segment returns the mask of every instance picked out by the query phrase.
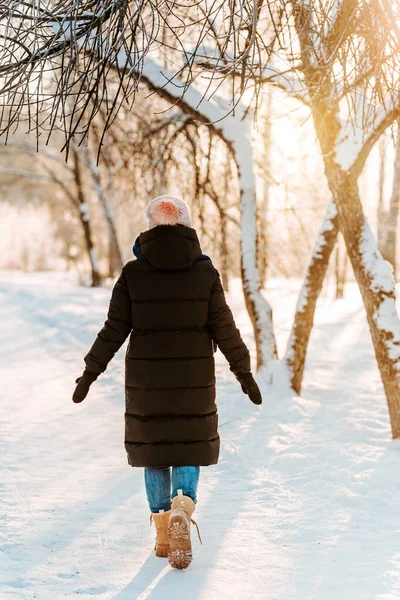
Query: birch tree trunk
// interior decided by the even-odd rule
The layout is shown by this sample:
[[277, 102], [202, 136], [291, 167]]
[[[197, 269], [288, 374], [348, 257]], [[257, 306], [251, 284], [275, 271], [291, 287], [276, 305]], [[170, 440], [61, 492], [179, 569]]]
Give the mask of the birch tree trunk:
[[242, 284], [246, 306], [253, 325], [257, 352], [257, 370], [265, 365], [272, 359], [277, 359], [277, 347], [273, 327], [272, 308], [261, 293], [257, 254], [257, 215], [256, 186], [253, 159], [253, 151], [250, 136], [250, 126], [248, 122], [242, 123], [242, 135], [236, 137], [231, 145], [238, 169], [240, 189], [241, 223], [241, 262]]
[[338, 236], [338, 228], [337, 209], [332, 198], [328, 205], [325, 216], [316, 241], [312, 255], [298, 299], [294, 321], [285, 354], [284, 360], [288, 369], [291, 386], [296, 393], [300, 394], [309, 339], [313, 325], [316, 305], [328, 267], [330, 258]]
[[80, 159], [79, 152], [74, 146], [73, 151], [75, 165], [74, 174], [78, 197], [78, 206], [79, 214], [84, 234], [85, 242], [91, 267], [92, 287], [97, 287], [101, 284], [101, 279], [97, 257], [92, 238], [92, 231], [89, 212], [84, 196], [82, 180], [82, 169]]
[[245, 302], [253, 327], [257, 352], [257, 370], [268, 364], [269, 360], [277, 358], [277, 347], [273, 327], [272, 308], [261, 293], [256, 249], [257, 229], [256, 206], [255, 189], [247, 188], [245, 178], [241, 172], [243, 164], [237, 163], [241, 182], [241, 266], [242, 284]]
[[91, 174], [95, 192], [103, 212], [107, 225], [109, 240], [109, 275], [112, 277], [121, 271], [123, 266], [123, 262], [113, 217], [108, 203], [100, 177], [99, 170], [88, 148], [83, 146], [82, 150], [88, 170]]
[[391, 263], [393, 267], [395, 278], [396, 280], [397, 263], [396, 265], [397, 242], [397, 238], [400, 203], [400, 122], [398, 128], [396, 142], [394, 166], [394, 173], [392, 191], [390, 201], [389, 211], [384, 218], [384, 225], [381, 237], [380, 247], [383, 258]]

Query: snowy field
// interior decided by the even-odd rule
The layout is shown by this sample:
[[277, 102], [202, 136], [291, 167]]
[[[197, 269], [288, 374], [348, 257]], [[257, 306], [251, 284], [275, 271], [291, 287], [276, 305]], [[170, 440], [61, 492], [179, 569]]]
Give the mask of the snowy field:
[[[287, 600], [400, 600], [400, 442], [391, 440], [387, 409], [360, 298], [353, 284], [347, 288], [345, 300], [333, 302], [327, 294], [320, 302], [310, 348], [302, 398], [296, 398], [280, 384], [277, 372], [272, 385], [261, 382], [265, 402], [258, 408], [248, 401], [218, 351], [218, 397], [221, 450], [218, 466], [202, 467], [195, 518], [199, 525], [203, 546], [193, 528], [194, 561], [187, 571], [171, 570], [166, 559], [157, 558], [153, 552], [155, 528], [149, 525], [149, 512], [144, 490], [143, 469], [129, 467], [123, 445], [124, 425], [123, 348], [92, 388], [85, 402], [75, 406], [71, 399], [75, 378], [81, 374], [84, 356], [104, 322], [111, 290], [81, 288], [62, 274], [25, 275], [0, 272], [0, 396], [0, 600], [58, 600], [62, 598], [92, 598], [122, 600], [216, 599]], [[298, 283], [273, 282], [267, 294], [273, 305], [280, 351], [284, 349], [294, 309]], [[244, 309], [240, 287], [236, 282], [229, 297], [237, 322], [254, 352], [249, 321]]]

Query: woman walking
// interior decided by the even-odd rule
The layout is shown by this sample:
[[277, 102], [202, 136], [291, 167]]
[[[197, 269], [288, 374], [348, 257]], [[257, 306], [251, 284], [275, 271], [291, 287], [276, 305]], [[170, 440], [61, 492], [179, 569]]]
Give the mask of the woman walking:
[[72, 401], [81, 402], [86, 397], [90, 386], [102, 372], [130, 334], [125, 361], [125, 447], [129, 464], [133, 467], [144, 467], [145, 488], [150, 511], [150, 523], [154, 521], [156, 528], [155, 555], [168, 558], [171, 566], [180, 569], [188, 567], [192, 559], [190, 524], [196, 522], [191, 518], [196, 506], [200, 467], [217, 464], [220, 445], [215, 388], [214, 350], [217, 345], [228, 361], [243, 390], [255, 404], [262, 404], [261, 394], [250, 370], [250, 357], [226, 301], [219, 274], [208, 257], [202, 253], [196, 232], [191, 226], [189, 206], [182, 200], [171, 196], [160, 196], [149, 202], [146, 212], [150, 228], [138, 236], [133, 248], [135, 259], [127, 263], [113, 289], [106, 322], [84, 360], [86, 367], [76, 386]]

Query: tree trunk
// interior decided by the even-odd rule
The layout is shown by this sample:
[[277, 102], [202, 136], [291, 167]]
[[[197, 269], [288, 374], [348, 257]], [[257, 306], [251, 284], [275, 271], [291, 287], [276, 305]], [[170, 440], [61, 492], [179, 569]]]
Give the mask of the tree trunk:
[[263, 155], [262, 157], [264, 165], [262, 177], [262, 194], [260, 206], [259, 217], [260, 224], [258, 241], [260, 281], [260, 285], [262, 289], [266, 286], [268, 263], [268, 210], [270, 198], [271, 176], [270, 168], [271, 164], [271, 125], [272, 97], [269, 93], [267, 100], [266, 113], [263, 122]]
[[340, 229], [343, 235], [350, 260], [363, 298], [376, 356], [388, 404], [393, 437], [400, 437], [400, 322], [396, 311], [395, 298], [395, 290], [391, 265], [383, 260], [363, 212], [356, 181], [353, 177], [327, 158], [325, 162], [326, 173], [331, 191], [335, 200], [338, 211]]
[[112, 277], [122, 269], [123, 263], [123, 258], [118, 241], [118, 237], [116, 234], [116, 229], [115, 225], [117, 216], [117, 205], [115, 193], [115, 189], [113, 175], [110, 165], [110, 162], [108, 158], [104, 156], [104, 163], [106, 171], [106, 176], [107, 184], [106, 182], [107, 198], [108, 198], [107, 205], [112, 218], [113, 227], [115, 235], [109, 229], [109, 276]]
[[222, 284], [225, 292], [229, 292], [229, 254], [227, 242], [227, 217], [225, 209], [221, 204], [221, 200], [208, 181], [203, 187], [202, 191], [206, 193], [214, 203], [219, 213], [219, 237], [220, 241], [219, 246], [220, 270]]
[[395, 278], [396, 280], [397, 263], [396, 265], [397, 242], [397, 236], [399, 215], [400, 203], [400, 124], [399, 122], [398, 127], [395, 152], [394, 171], [392, 191], [389, 210], [385, 217], [384, 229], [382, 233], [380, 248], [382, 253], [383, 258], [391, 263], [393, 267]]
[[347, 260], [348, 256], [346, 250], [345, 250], [343, 254], [343, 258], [341, 261], [341, 253], [340, 244], [338, 239], [336, 247], [335, 262], [335, 269], [336, 291], [336, 299], [342, 299], [344, 296], [344, 290], [346, 279], [347, 264]]
[[87, 205], [85, 201], [82, 183], [81, 163], [80, 162], [79, 152], [75, 147], [73, 150], [75, 166], [74, 174], [75, 176], [75, 180], [78, 196], [78, 207], [80, 219], [83, 228], [86, 246], [91, 266], [92, 287], [98, 287], [101, 283], [101, 279], [97, 257], [97, 254], [93, 244], [90, 217]]
[[220, 209], [220, 253], [221, 275], [222, 283], [225, 291], [229, 291], [229, 255], [227, 243], [227, 220], [224, 211]]
[[338, 227], [337, 210], [334, 202], [331, 198], [319, 234], [317, 238], [301, 291], [298, 299], [295, 316], [284, 359], [288, 370], [291, 386], [300, 395], [308, 344], [313, 325], [316, 305], [329, 264], [329, 260], [338, 236]]
[[120, 249], [114, 221], [109, 204], [105, 195], [103, 186], [100, 177], [99, 170], [92, 156], [91, 156], [89, 148], [85, 147], [81, 150], [84, 154], [86, 164], [91, 174], [95, 191], [101, 207], [107, 224], [109, 240], [109, 276], [112, 277], [121, 272], [123, 265], [122, 257]]
[[[225, 206], [221, 206], [219, 201], [217, 205], [219, 211], [220, 221], [220, 236], [221, 234], [220, 249], [221, 273], [223, 286], [226, 291], [229, 291], [229, 250], [227, 240], [228, 242], [228, 222], [225, 210]], [[228, 196], [231, 180], [230, 158], [227, 154], [225, 169], [224, 170], [224, 197], [225, 201]]]
[[379, 141], [379, 170], [378, 193], [377, 222], [377, 239], [378, 247], [381, 248], [382, 242], [384, 237], [385, 223], [384, 191], [386, 168], [386, 151], [387, 143], [386, 136], [382, 135]]
[[241, 222], [242, 226], [241, 251], [241, 266], [242, 284], [246, 307], [253, 325], [257, 354], [257, 370], [268, 364], [273, 359], [277, 359], [277, 348], [273, 329], [272, 310], [269, 304], [261, 293], [256, 258], [256, 234], [250, 230], [255, 228], [256, 214], [255, 200], [253, 200], [253, 208], [247, 200], [242, 202]]
[[246, 305], [253, 327], [257, 351], [257, 370], [268, 364], [273, 359], [277, 359], [277, 349], [273, 326], [272, 311], [271, 307], [261, 292], [257, 256], [257, 211], [255, 177], [253, 167], [253, 156], [250, 135], [243, 135], [242, 139], [238, 139], [233, 148], [239, 176], [240, 190], [241, 222], [241, 263], [242, 285]]

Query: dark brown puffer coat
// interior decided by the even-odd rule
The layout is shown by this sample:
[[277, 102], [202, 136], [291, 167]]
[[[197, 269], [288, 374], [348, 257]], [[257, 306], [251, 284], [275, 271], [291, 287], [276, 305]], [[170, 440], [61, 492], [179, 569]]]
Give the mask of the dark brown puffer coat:
[[213, 339], [227, 359], [233, 372], [250, 372], [250, 359], [248, 350], [241, 337], [226, 301], [218, 272], [208, 257], [202, 254], [196, 231], [183, 225], [169, 226], [162, 225], [140, 234], [133, 249], [137, 259], [126, 264], [113, 290], [106, 322], [85, 359], [86, 369], [100, 374], [129, 335], [125, 366], [126, 402], [125, 425], [125, 445], [129, 465], [137, 467], [149, 466], [208, 465], [217, 464], [219, 453], [218, 416], [215, 398], [215, 371], [213, 345]]

